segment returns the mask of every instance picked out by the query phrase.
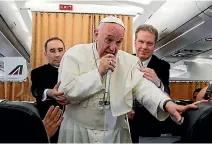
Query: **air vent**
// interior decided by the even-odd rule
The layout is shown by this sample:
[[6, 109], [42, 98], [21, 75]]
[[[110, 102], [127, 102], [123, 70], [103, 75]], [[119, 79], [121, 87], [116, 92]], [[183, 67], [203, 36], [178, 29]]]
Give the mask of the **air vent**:
[[196, 50], [186, 49], [182, 49], [184, 50], [179, 50], [175, 52], [170, 56], [173, 57], [183, 57], [183, 58], [195, 56], [203, 52], [203, 50]]
[[212, 46], [211, 42], [206, 42], [205, 39], [209, 38], [209, 40], [212, 36], [212, 34], [208, 36], [187, 46], [183, 48], [173, 52], [168, 55], [162, 58], [166, 61], [171, 62], [176, 62], [180, 60], [187, 59], [198, 55], [206, 52], [212, 50]]

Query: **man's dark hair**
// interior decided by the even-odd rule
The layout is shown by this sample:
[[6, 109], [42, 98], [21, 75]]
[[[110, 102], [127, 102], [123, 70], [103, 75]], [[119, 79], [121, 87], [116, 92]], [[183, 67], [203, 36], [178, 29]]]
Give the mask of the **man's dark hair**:
[[197, 92], [199, 93], [202, 89], [203, 88], [198, 88], [194, 90], [193, 95], [193, 99], [196, 100], [197, 96], [194, 96], [194, 93]]
[[198, 89], [194, 90], [193, 94], [196, 92], [200, 93], [199, 92], [203, 89], [201, 88], [196, 88]]
[[63, 45], [65, 50], [65, 45], [63, 41], [62, 41], [63, 40], [57, 37], [52, 37], [50, 38], [46, 41], [44, 47], [45, 45], [45, 51], [47, 51], [47, 45], [50, 41], [57, 40], [61, 41]]

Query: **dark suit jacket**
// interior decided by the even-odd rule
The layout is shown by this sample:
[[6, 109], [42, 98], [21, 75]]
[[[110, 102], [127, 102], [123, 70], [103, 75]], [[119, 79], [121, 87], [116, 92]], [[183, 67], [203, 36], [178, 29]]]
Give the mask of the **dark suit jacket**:
[[169, 76], [170, 64], [167, 62], [163, 60], [161, 60], [157, 57], [154, 55], [152, 55], [152, 57], [147, 67], [153, 69], [156, 73], [158, 77], [162, 82], [164, 86], [164, 91], [168, 94], [170, 95], [169, 80]]
[[[161, 124], [155, 117], [150, 114], [148, 110], [145, 109], [139, 102], [135, 100], [133, 104], [133, 108], [135, 112], [134, 119], [131, 121], [130, 119], [130, 125], [132, 137], [133, 142], [138, 142], [138, 135], [148, 137], [160, 136], [161, 132]], [[152, 57], [147, 67], [153, 69], [156, 73], [158, 77], [162, 82], [164, 86], [164, 91], [169, 94], [170, 94], [169, 81], [169, 73], [170, 65], [168, 62], [161, 60], [154, 55], [152, 55]]]
[[[61, 109], [63, 109], [63, 106], [59, 104], [56, 100], [47, 96], [47, 100], [43, 102], [42, 99], [43, 93], [45, 89], [52, 89], [57, 84], [58, 76], [58, 68], [56, 68], [49, 64], [45, 64], [47, 65], [44, 65], [32, 70], [31, 73], [31, 79], [32, 83], [31, 90], [33, 97], [35, 97], [37, 102], [37, 107], [41, 117], [43, 120], [48, 110], [51, 105], [58, 106], [60, 106]], [[52, 142], [57, 142], [58, 132], [49, 140]]]

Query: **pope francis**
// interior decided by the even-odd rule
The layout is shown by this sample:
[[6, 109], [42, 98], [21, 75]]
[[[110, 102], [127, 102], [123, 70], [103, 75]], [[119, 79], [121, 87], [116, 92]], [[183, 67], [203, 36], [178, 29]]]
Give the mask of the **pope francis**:
[[[110, 16], [105, 18], [99, 23], [99, 27], [94, 31], [95, 35], [95, 43], [77, 45], [67, 50], [62, 59], [60, 66], [58, 79], [61, 83], [58, 90], [63, 92], [69, 103], [66, 107], [64, 114], [64, 119], [60, 128], [59, 143], [129, 143], [131, 142], [126, 115], [127, 112], [131, 111], [133, 100], [135, 98], [145, 106], [150, 112], [153, 115], [160, 120], [164, 120], [170, 114], [174, 116], [177, 120], [181, 120], [180, 113], [191, 108], [196, 108], [196, 105], [180, 106], [172, 102], [170, 98], [150, 81], [144, 78], [142, 73], [138, 70], [139, 66], [139, 61], [137, 57], [120, 50], [121, 44], [124, 38], [125, 27], [122, 21], [115, 17]], [[107, 77], [108, 70], [112, 71], [110, 79], [109, 92], [106, 93], [105, 85]]]

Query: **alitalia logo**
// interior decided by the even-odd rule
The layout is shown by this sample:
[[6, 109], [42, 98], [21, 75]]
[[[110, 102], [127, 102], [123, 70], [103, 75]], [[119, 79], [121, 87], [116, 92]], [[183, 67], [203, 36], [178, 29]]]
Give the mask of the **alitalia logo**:
[[9, 74], [10, 75], [22, 75], [23, 69], [23, 65], [19, 65], [15, 67]]

